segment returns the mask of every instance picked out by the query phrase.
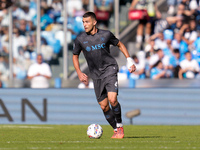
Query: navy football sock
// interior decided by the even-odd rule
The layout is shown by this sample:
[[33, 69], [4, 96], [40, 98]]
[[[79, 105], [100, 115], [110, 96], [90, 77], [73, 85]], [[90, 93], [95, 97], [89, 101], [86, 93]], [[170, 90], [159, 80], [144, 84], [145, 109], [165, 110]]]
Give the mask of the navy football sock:
[[119, 103], [115, 106], [112, 106], [112, 110], [115, 116], [117, 123], [122, 123], [121, 112], [121, 107]]
[[112, 129], [116, 129], [116, 124], [115, 117], [112, 110], [110, 109], [106, 112], [104, 112], [104, 115], [109, 124], [114, 128]]

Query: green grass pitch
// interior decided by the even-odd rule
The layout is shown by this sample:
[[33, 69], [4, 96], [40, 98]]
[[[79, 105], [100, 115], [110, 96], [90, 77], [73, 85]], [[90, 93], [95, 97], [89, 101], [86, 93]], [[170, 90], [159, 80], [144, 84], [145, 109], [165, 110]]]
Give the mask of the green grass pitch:
[[87, 136], [86, 132], [89, 125], [0, 125], [0, 150], [11, 150], [9, 149], [18, 150], [63, 150], [67, 149], [71, 150], [76, 149], [89, 149], [96, 150], [109, 149], [113, 150], [117, 149], [122, 150], [120, 149], [151, 150], [169, 149], [172, 150], [187, 150], [200, 149], [200, 126], [170, 126], [162, 125], [164, 126], [152, 125], [125, 125], [124, 128], [125, 135], [124, 139], [111, 139], [113, 132], [112, 128], [107, 125], [101, 125], [103, 129], [103, 136], [99, 139], [91, 139]]

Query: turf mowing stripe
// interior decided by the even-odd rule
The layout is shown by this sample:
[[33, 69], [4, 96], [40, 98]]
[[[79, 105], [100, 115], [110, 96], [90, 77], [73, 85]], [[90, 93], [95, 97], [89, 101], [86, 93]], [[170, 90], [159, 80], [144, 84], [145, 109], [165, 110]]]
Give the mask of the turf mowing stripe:
[[[106, 147], [98, 146], [100, 147], [96, 146], [97, 147], [93, 146], [95, 147], [84, 147], [84, 149], [146, 149], [144, 150], [149, 149], [154, 149], [152, 150], [159, 149], [177, 149], [175, 150], [179, 149], [181, 150], [183, 149], [183, 147], [161, 147], [163, 146], [159, 147], [135, 147], [136, 146], [130, 147], [124, 147], [126, 146], [118, 147]], [[76, 147], [27, 147], [23, 149], [37, 149], [35, 150], [40, 149], [81, 149], [83, 148], [78, 146]], [[200, 147], [184, 147], [184, 150], [185, 149], [200, 149]], [[7, 150], [14, 149], [18, 149], [18, 148], [0, 148], [0, 150]], [[20, 149], [22, 148], [19, 148], [19, 150]]]

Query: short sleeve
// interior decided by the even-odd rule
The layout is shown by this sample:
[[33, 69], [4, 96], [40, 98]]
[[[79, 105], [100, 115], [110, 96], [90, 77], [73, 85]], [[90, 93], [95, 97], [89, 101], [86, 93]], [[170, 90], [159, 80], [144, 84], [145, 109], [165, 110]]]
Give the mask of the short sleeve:
[[73, 47], [73, 54], [75, 55], [79, 55], [82, 49], [81, 45], [80, 44], [80, 43], [76, 37]]
[[119, 40], [115, 37], [113, 33], [110, 32], [110, 43], [115, 46], [119, 43]]

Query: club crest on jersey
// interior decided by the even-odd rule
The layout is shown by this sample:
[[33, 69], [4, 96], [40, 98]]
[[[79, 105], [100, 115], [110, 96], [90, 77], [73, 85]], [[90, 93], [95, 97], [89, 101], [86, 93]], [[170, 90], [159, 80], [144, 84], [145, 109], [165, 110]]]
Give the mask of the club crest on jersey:
[[102, 43], [105, 39], [104, 37], [101, 37], [101, 38]]
[[87, 50], [88, 52], [92, 50], [91, 49], [88, 45], [86, 48], [86, 52]]

